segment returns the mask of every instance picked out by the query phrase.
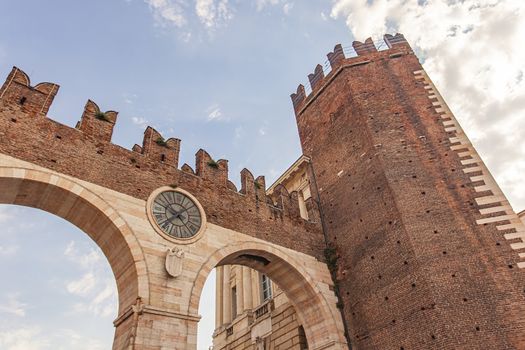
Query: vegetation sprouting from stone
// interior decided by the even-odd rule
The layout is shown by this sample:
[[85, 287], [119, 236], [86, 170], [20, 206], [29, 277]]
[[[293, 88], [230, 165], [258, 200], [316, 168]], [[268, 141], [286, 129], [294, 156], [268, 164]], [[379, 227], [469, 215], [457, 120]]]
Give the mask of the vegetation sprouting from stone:
[[207, 164], [208, 166], [213, 168], [216, 169], [219, 167], [218, 163], [216, 161], [212, 160], [208, 161]]
[[339, 257], [337, 251], [335, 247], [330, 245], [324, 249], [324, 254], [326, 261], [327, 266], [330, 272], [334, 285], [334, 291], [338, 299], [337, 307], [341, 309], [343, 308], [343, 302], [342, 304], [337, 276], [338, 262]]
[[168, 145], [166, 141], [162, 137], [158, 137], [155, 142], [156, 142], [157, 145], [164, 147], [168, 147]]
[[102, 112], [101, 113], [100, 111], [96, 113], [95, 116], [96, 119], [101, 120], [106, 122], [110, 122], [109, 118], [107, 117], [106, 113]]

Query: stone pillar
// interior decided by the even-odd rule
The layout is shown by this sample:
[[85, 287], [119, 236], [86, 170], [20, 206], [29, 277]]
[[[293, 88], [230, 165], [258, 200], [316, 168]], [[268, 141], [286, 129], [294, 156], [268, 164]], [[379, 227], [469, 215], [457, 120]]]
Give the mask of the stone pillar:
[[308, 218], [308, 212], [306, 206], [305, 199], [302, 191], [298, 191], [298, 197], [299, 205], [300, 215], [302, 218], [307, 220]]
[[260, 305], [260, 300], [259, 279], [259, 272], [255, 270], [250, 270], [251, 274], [252, 286], [252, 294], [253, 308], [254, 308]]
[[223, 295], [222, 300], [223, 308], [222, 312], [223, 318], [223, 324], [231, 323], [232, 319], [231, 310], [231, 294], [230, 279], [231, 265], [224, 265], [223, 268], [223, 279], [222, 277]]
[[216, 269], [216, 289], [215, 298], [216, 296], [215, 305], [215, 329], [219, 328], [223, 323], [223, 314], [222, 310], [223, 302], [222, 304], [223, 292], [223, 267], [219, 265]]
[[253, 308], [254, 307], [253, 302], [252, 286], [251, 273], [252, 270], [249, 268], [244, 266], [243, 265], [242, 270], [243, 295], [244, 299], [243, 301], [244, 307], [245, 310], [249, 310]]
[[243, 313], [245, 309], [244, 300], [244, 291], [243, 274], [243, 270], [245, 267], [238, 265], [237, 264], [235, 271], [236, 288], [237, 292], [237, 314], [239, 315]]
[[[123, 312], [114, 322], [116, 329], [113, 350], [130, 349], [138, 350], [151, 349], [182, 349], [193, 350], [197, 348], [197, 327], [200, 316], [181, 313], [160, 307], [144, 304], [139, 297], [136, 303]], [[184, 344], [183, 348], [180, 344]]]

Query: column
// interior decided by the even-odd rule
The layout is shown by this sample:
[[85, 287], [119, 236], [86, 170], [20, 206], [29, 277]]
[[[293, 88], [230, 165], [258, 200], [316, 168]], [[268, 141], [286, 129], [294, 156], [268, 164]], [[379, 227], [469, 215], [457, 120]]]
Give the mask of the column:
[[222, 312], [223, 316], [223, 324], [231, 323], [232, 319], [231, 314], [231, 294], [230, 279], [231, 265], [223, 265], [223, 295], [222, 300], [223, 304], [223, 308]]
[[260, 305], [260, 282], [259, 272], [255, 270], [251, 269], [250, 272], [251, 272], [252, 288], [252, 297], [253, 307], [255, 308]]
[[239, 265], [236, 265], [235, 274], [236, 285], [237, 295], [237, 314], [239, 315], [243, 313], [245, 309], [244, 300], [244, 290], [243, 275], [243, 271], [244, 267]]
[[242, 269], [243, 292], [244, 301], [243, 299], [243, 301], [245, 310], [249, 310], [253, 308], [254, 307], [253, 302], [252, 286], [251, 273], [251, 269], [248, 267], [243, 266]]
[[223, 325], [223, 314], [222, 309], [223, 305], [222, 301], [223, 295], [223, 266], [219, 266], [215, 268], [216, 274], [216, 289], [215, 298], [216, 296], [215, 305], [215, 327], [216, 329]]

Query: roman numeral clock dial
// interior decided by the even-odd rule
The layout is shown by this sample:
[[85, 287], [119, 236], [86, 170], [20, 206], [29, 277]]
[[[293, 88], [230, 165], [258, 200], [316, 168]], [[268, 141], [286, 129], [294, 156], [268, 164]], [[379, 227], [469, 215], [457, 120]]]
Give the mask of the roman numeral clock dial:
[[180, 189], [174, 189], [170, 188], [162, 190], [162, 189], [156, 191], [150, 196], [148, 212], [150, 219], [153, 223], [156, 230], [169, 237], [181, 240], [187, 240], [193, 238], [200, 232], [203, 225], [203, 211], [201, 206], [197, 204], [196, 199], [188, 193]]

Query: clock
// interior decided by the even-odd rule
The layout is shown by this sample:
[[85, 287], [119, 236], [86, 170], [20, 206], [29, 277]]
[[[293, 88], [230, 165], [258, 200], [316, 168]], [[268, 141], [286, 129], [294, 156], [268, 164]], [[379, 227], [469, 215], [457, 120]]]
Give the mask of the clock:
[[157, 231], [167, 238], [181, 240], [188, 240], [194, 238], [201, 232], [204, 225], [204, 213], [201, 206], [198, 203], [196, 199], [187, 192], [178, 188], [165, 187], [158, 190], [153, 193], [148, 201], [148, 215], [153, 223]]

